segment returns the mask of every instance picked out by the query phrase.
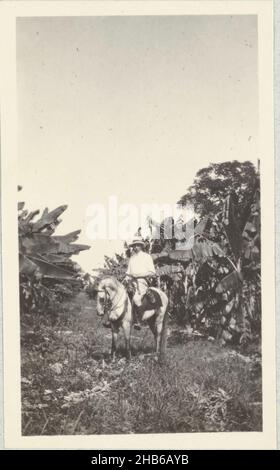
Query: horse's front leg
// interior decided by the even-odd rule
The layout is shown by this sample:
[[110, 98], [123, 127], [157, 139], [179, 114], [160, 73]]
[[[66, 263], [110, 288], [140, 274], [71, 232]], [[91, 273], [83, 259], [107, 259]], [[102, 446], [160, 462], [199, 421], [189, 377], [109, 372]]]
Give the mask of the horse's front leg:
[[116, 357], [117, 345], [117, 341], [118, 333], [116, 329], [112, 326], [112, 336], [111, 353], [111, 357], [112, 361], [114, 361]]

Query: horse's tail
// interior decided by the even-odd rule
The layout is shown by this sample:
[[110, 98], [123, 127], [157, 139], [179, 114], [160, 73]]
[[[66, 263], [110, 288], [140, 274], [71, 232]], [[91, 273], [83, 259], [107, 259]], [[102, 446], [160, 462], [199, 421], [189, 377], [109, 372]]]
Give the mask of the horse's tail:
[[164, 362], [164, 361], [166, 357], [167, 341], [168, 325], [168, 312], [169, 302], [167, 299], [167, 304], [165, 310], [163, 320], [161, 335], [160, 344], [159, 356], [159, 360], [161, 363]]

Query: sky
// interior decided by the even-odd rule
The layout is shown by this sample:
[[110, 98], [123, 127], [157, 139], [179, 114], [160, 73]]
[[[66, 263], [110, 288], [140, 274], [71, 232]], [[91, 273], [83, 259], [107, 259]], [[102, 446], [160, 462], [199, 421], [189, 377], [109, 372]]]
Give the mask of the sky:
[[64, 234], [77, 229], [82, 229], [79, 242], [91, 245], [91, 249], [73, 258], [88, 272], [101, 266], [105, 255], [122, 252], [123, 241], [89, 239], [87, 229], [89, 220], [87, 209], [92, 203], [100, 203], [107, 207], [110, 196], [116, 196], [119, 204], [167, 203], [175, 204], [193, 182], [196, 172], [210, 163], [231, 160], [250, 160], [258, 162], [258, 106], [257, 19], [253, 16], [143, 16], [139, 17], [69, 17], [21, 18], [17, 20], [17, 79], [19, 184], [24, 187], [19, 196], [30, 210], [47, 207], [51, 210], [62, 204], [68, 205], [56, 234]]

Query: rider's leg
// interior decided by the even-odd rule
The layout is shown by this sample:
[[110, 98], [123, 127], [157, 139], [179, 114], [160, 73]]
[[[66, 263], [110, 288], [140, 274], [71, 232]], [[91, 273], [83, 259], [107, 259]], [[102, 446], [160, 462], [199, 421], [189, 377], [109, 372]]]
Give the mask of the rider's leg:
[[144, 312], [147, 308], [146, 302], [142, 300], [148, 288], [147, 282], [143, 279], [137, 279], [137, 283], [136, 292], [133, 298], [134, 308], [135, 328], [140, 330], [141, 326], [140, 325], [142, 318]]
[[133, 298], [133, 309], [134, 327], [137, 329], [141, 329], [140, 322], [140, 313], [139, 311], [141, 307], [141, 296], [137, 290]]

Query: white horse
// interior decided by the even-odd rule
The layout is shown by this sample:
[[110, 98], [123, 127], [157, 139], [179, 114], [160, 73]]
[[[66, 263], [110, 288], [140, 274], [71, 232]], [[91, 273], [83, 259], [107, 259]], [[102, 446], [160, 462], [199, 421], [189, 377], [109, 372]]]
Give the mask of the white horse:
[[[97, 314], [102, 317], [108, 312], [108, 317], [111, 324], [112, 338], [111, 357], [115, 360], [118, 334], [121, 328], [124, 334], [126, 355], [129, 360], [131, 356], [130, 342], [132, 326], [133, 322], [132, 307], [128, 294], [123, 284], [113, 277], [105, 277], [99, 283], [97, 291]], [[150, 288], [155, 290], [160, 296], [162, 305], [156, 309], [145, 311], [143, 315], [142, 320], [147, 322], [154, 336], [156, 345], [156, 354], [159, 359], [163, 359], [166, 347], [167, 327], [167, 316], [168, 298], [164, 292], [157, 288]]]

